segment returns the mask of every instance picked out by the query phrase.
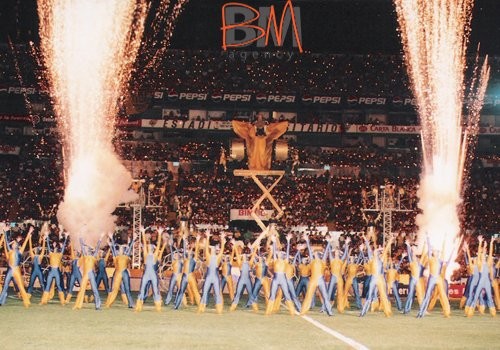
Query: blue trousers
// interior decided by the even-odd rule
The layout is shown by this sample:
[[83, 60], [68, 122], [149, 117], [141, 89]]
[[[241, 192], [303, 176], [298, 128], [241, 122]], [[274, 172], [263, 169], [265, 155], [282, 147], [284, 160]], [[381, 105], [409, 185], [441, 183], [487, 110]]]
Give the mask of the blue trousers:
[[249, 274], [242, 271], [237, 283], [235, 294], [233, 299], [232, 304], [238, 304], [240, 298], [244, 290], [245, 289], [246, 289], [249, 296], [249, 301], [252, 297], [252, 285]]
[[130, 308], [134, 308], [133, 298], [132, 297], [130, 289], [130, 276], [128, 270], [124, 270], [122, 273], [122, 281], [120, 285], [120, 289], [122, 294], [126, 294], [128, 301], [128, 307]]
[[32, 294], [34, 283], [37, 277], [42, 290], [44, 289], [44, 281], [43, 274], [41, 268], [39, 264], [33, 264], [31, 273], [30, 277], [30, 281], [27, 289], [27, 293]]
[[377, 279], [372, 276], [369, 276], [365, 281], [365, 283], [363, 287], [363, 292], [366, 288], [366, 299], [361, 311], [360, 316], [365, 316], [369, 309], [373, 301], [377, 299], [378, 298]]
[[77, 269], [74, 269], [71, 273], [68, 285], [67, 292], [69, 294], [71, 294], [75, 285], [76, 282], [78, 282], [78, 284], [81, 288], [81, 282], [82, 276], [80, 271], [77, 267]]
[[181, 274], [177, 273], [173, 273], [171, 276], [170, 282], [167, 294], [165, 300], [165, 305], [167, 305], [171, 302], [175, 288], [176, 288], [177, 282]]
[[[91, 287], [94, 297], [95, 307], [96, 309], [100, 309], [101, 307], [101, 301], [98, 290], [98, 286], [96, 282], [96, 277], [94, 271], [90, 271], [88, 274], [88, 279], [91, 285]], [[81, 288], [86, 288], [86, 286], [81, 286]]]
[[[297, 284], [295, 291], [297, 298], [302, 294], [305, 296], [309, 283], [310, 278], [308, 277], [301, 276]], [[315, 306], [315, 294], [312, 299], [311, 306], [311, 308]]]
[[411, 310], [416, 291], [416, 287], [418, 280], [418, 279], [411, 276], [410, 278], [408, 294], [405, 305], [404, 312], [405, 313], [409, 313]]
[[222, 296], [220, 282], [217, 271], [212, 271], [211, 273], [207, 273], [203, 286], [201, 300], [201, 304], [207, 304], [209, 291], [213, 286], [213, 291], [216, 305], [222, 304]]
[[179, 290], [177, 292], [175, 300], [174, 308], [177, 309], [179, 308], [182, 302], [183, 297], [186, 291], [188, 283], [188, 278], [186, 274], [184, 273], [183, 272], [181, 279]]
[[257, 302], [260, 291], [262, 287], [262, 282], [260, 278], [255, 278], [253, 287], [252, 291], [251, 296], [247, 304], [247, 306]]
[[8, 288], [11, 281], [13, 281], [13, 272], [12, 268], [8, 267], [4, 280], [4, 283], [2, 291], [0, 295], [0, 305], [4, 305], [5, 304], [8, 293]]
[[141, 281], [140, 287], [140, 291], [138, 296], [138, 300], [142, 301], [146, 298], [149, 285], [152, 289], [154, 302], [157, 302], [161, 300], [161, 297], [159, 292], [158, 283], [159, 283], [158, 276], [154, 270], [155, 269], [149, 269], [146, 267], [143, 275]]
[[[488, 275], [481, 274], [478, 284], [475, 290], [470, 307], [475, 307], [478, 302], [482, 300], [485, 300], [487, 308], [495, 307], [492, 295], [492, 289], [491, 282]], [[483, 289], [485, 292], [485, 299], [481, 298]]]
[[294, 286], [293, 279], [290, 278], [289, 280], [287, 277], [287, 284], [290, 295], [291, 298], [298, 313], [299, 312], [301, 311], [301, 305], [296, 295]]
[[289, 291], [289, 289], [285, 273], [275, 273], [271, 283], [270, 292], [269, 303], [273, 303], [276, 298], [278, 287], [280, 287], [282, 291], [284, 297], [286, 301], [291, 301], [291, 297]]
[[103, 270], [99, 269], [96, 277], [96, 281], [98, 288], [101, 283], [105, 284], [104, 285], [104, 287], [106, 292], [110, 292], [109, 286], [109, 282], [107, 274], [105, 270]]
[[475, 292], [477, 288], [479, 285], [479, 277], [480, 277], [479, 273], [475, 273], [471, 276], [470, 281], [469, 288], [467, 296], [466, 306], [467, 306], [471, 307], [473, 303]]
[[401, 311], [402, 309], [402, 304], [401, 299], [399, 295], [398, 288], [398, 282], [396, 281], [392, 283], [391, 289], [392, 287], [392, 293], [395, 299], [398, 311]]
[[333, 275], [331, 275], [331, 279], [328, 285], [327, 293], [329, 298], [329, 301], [334, 301], [336, 295], [338, 282], [337, 280], [337, 276]]
[[59, 268], [57, 267], [50, 267], [49, 273], [48, 274], [44, 292], [49, 292], [53, 281], [55, 281], [56, 286], [58, 291], [60, 292], [64, 292], [64, 290], [61, 283], [61, 273]]
[[352, 283], [352, 287], [354, 292], [356, 307], [359, 309], [363, 308], [362, 307], [361, 299], [359, 291], [359, 282], [357, 277], [354, 277]]
[[437, 280], [437, 276], [430, 275], [428, 279], [428, 282], [424, 298], [418, 314], [418, 317], [422, 317], [424, 315], [428, 308], [429, 303], [432, 296], [433, 291], [436, 285]]

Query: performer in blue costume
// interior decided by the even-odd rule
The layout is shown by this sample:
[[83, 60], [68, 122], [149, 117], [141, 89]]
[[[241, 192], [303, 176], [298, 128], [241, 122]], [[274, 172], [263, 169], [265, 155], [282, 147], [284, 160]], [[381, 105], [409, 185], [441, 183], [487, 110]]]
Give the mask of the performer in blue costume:
[[172, 259], [171, 267], [172, 271], [172, 274], [170, 279], [169, 286], [165, 300], [165, 305], [169, 305], [172, 300], [174, 293], [174, 291], [178, 291], [180, 286], [180, 282], [182, 275], [182, 256], [178, 249], [174, 250], [173, 243], [173, 238], [169, 236], [168, 241], [170, 248], [170, 252]]
[[[251, 253], [250, 251], [251, 256], [250, 257], [233, 241], [233, 248], [231, 258], [231, 260], [235, 259], [236, 266], [240, 268], [240, 275], [236, 287], [236, 291], [229, 311], [234, 311], [237, 307], [242, 294], [245, 288], [249, 296], [248, 303], [250, 303], [252, 296], [252, 292], [253, 288], [252, 283], [250, 276], [250, 271], [253, 266], [256, 252], [257, 251], [255, 247], [250, 247]], [[240, 253], [240, 248], [242, 251]]]
[[478, 250], [477, 265], [479, 272], [479, 278], [471, 297], [467, 301], [465, 312], [466, 316], [469, 317], [473, 316], [477, 303], [483, 296], [483, 291], [484, 294], [486, 305], [489, 309], [492, 316], [496, 316], [496, 310], [492, 293], [492, 282], [490, 274], [490, 267], [493, 266], [493, 246], [491, 243], [488, 259], [487, 256], [487, 244], [486, 240], [481, 248], [482, 243], [484, 242], [480, 241]]
[[105, 255], [103, 250], [101, 251], [100, 251], [98, 255], [100, 258], [98, 259], [96, 281], [98, 289], [101, 283], [104, 285], [104, 288], [107, 293], [111, 292], [110, 291], [109, 286], [109, 282], [107, 274], [106, 269], [107, 262], [111, 253], [110, 249]]
[[82, 276], [80, 268], [83, 264], [83, 260], [75, 250], [72, 242], [70, 242], [71, 266], [71, 272], [67, 288], [66, 303], [69, 303], [71, 301], [73, 289], [77, 282], [81, 288], [82, 282]]
[[215, 307], [218, 314], [222, 313], [223, 303], [218, 269], [222, 259], [225, 242], [225, 237], [224, 233], [221, 233], [220, 251], [216, 255], [216, 250], [214, 246], [209, 246], [210, 235], [210, 231], [207, 231], [205, 239], [204, 262], [207, 268], [200, 304], [198, 310], [200, 312], [205, 312], [209, 292], [212, 286], [215, 300]]
[[286, 257], [286, 252], [278, 251], [277, 244], [278, 239], [274, 233], [271, 233], [272, 250], [272, 254], [273, 258], [272, 262], [274, 274], [271, 284], [270, 296], [266, 308], [265, 315], [270, 315], [273, 311], [276, 298], [279, 287], [280, 288], [285, 299], [285, 303], [289, 311], [290, 315], [295, 315], [295, 308], [290, 296], [289, 289], [286, 277], [286, 266], [287, 262]]
[[33, 247], [32, 243], [32, 239], [31, 234], [28, 239], [29, 241], [29, 251], [32, 262], [31, 272], [30, 277], [30, 281], [27, 290], [28, 297], [31, 298], [34, 286], [35, 280], [38, 279], [39, 284], [42, 290], [44, 290], [44, 282], [43, 273], [41, 267], [41, 262], [45, 254], [45, 247], [46, 241], [42, 238], [42, 247]]
[[286, 260], [287, 264], [285, 270], [285, 276], [286, 276], [289, 293], [297, 312], [300, 312], [301, 308], [301, 305], [295, 292], [295, 288], [293, 278], [295, 277], [295, 273], [296, 255], [295, 255], [293, 260], [294, 261], [290, 262], [290, 244], [292, 236], [290, 233], [286, 237], [287, 243], [286, 256]]
[[260, 238], [254, 243], [256, 251], [255, 258], [253, 265], [254, 267], [254, 276], [255, 276], [251, 299], [249, 303], [252, 307], [254, 311], [258, 311], [258, 299], [260, 291], [263, 287], [266, 304], [267, 303], [270, 291], [270, 287], [269, 278], [267, 277], [268, 271], [268, 263], [266, 259], [258, 253], [260, 244]]
[[145, 233], [142, 231], [143, 247], [144, 270], [140, 286], [140, 290], [137, 301], [135, 310], [138, 312], [142, 310], [143, 303], [148, 291], [148, 283], [152, 289], [154, 303], [156, 311], [161, 311], [161, 297], [159, 291], [159, 280], [157, 270], [155, 266], [160, 258], [160, 252], [164, 251], [164, 246], [160, 247], [161, 243], [162, 231], [158, 233], [157, 245], [147, 244]]

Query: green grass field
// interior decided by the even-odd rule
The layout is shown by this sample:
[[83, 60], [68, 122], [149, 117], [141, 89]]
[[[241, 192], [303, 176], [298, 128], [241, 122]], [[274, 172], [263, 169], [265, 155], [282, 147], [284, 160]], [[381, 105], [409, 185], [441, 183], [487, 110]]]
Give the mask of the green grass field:
[[[264, 316], [262, 311], [256, 314], [249, 309], [240, 308], [230, 313], [226, 304], [224, 314], [218, 316], [210, 303], [205, 314], [197, 314], [195, 306], [189, 306], [176, 311], [171, 306], [163, 308], [161, 314], [154, 311], [151, 298], [147, 300], [142, 313], [136, 313], [125, 306], [119, 301], [110, 309], [95, 311], [92, 304], [85, 304], [84, 309], [77, 311], [72, 310], [72, 303], [61, 307], [55, 300], [47, 306], [38, 306], [39, 298], [33, 296], [31, 308], [25, 309], [17, 298], [8, 298], [6, 305], [0, 307], [0, 349], [205, 349], [337, 349], [350, 348], [346, 344], [317, 328], [299, 316], [289, 316], [284, 309], [273, 316]], [[450, 319], [442, 318], [439, 307], [423, 319], [416, 319], [415, 314], [404, 316], [395, 312], [393, 317], [385, 318], [382, 313], [372, 313], [362, 319], [358, 317], [358, 311], [352, 310], [329, 317], [314, 310], [307, 315], [330, 328], [372, 349], [500, 349], [500, 317], [493, 318], [488, 315], [477, 315], [470, 319], [464, 318], [461, 310], [455, 310]]]

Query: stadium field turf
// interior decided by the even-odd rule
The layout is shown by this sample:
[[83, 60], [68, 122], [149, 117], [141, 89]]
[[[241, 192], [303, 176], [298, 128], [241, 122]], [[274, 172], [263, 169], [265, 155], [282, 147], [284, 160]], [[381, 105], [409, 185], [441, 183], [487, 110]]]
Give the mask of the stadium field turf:
[[[283, 307], [277, 315], [263, 316], [263, 304], [258, 314], [243, 307], [243, 302], [235, 312], [229, 312], [226, 303], [223, 315], [216, 315], [212, 304], [207, 305], [207, 312], [199, 315], [195, 306], [188, 306], [176, 311], [170, 306], [164, 307], [161, 313], [154, 311], [151, 298], [146, 301], [142, 313], [137, 313], [129, 309], [118, 300], [110, 309], [95, 311], [92, 304], [85, 304], [82, 310], [74, 311], [71, 304], [60, 306], [55, 300], [45, 306], [38, 305], [39, 297], [33, 295], [32, 306], [26, 310], [17, 298], [9, 297], [6, 304], [0, 308], [0, 349], [210, 349], [343, 349], [349, 346], [298, 316], [290, 316]], [[443, 318], [438, 305], [433, 312], [422, 319], [415, 319], [415, 309], [409, 316], [401, 315], [393, 308], [394, 316], [386, 319], [381, 312], [370, 313], [363, 320], [358, 317], [359, 311], [352, 309], [330, 317], [314, 309], [307, 315], [325, 326], [371, 349], [500, 349], [500, 317], [493, 318], [488, 314], [465, 318], [462, 310], [454, 309], [450, 319]]]

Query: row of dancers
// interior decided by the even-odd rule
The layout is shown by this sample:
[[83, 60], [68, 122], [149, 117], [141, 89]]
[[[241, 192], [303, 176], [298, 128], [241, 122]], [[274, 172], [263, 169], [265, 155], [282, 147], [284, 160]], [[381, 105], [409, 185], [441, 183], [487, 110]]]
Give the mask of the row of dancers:
[[[25, 306], [29, 306], [35, 280], [39, 282], [43, 292], [40, 303], [47, 304], [57, 290], [62, 306], [71, 302], [74, 287], [80, 286], [73, 309], [80, 309], [86, 299], [86, 289], [89, 284], [96, 309], [102, 308], [98, 287], [103, 283], [107, 296], [104, 307], [111, 307], [120, 293], [124, 303], [140, 312], [146, 299], [151, 292], [155, 309], [160, 311], [163, 305], [173, 304], [175, 310], [189, 302], [197, 304], [200, 313], [205, 311], [210, 294], [214, 297], [216, 313], [223, 313], [223, 291], [227, 289], [230, 300], [230, 312], [236, 309], [245, 290], [249, 296], [245, 306], [258, 312], [260, 298], [265, 304], [264, 314], [269, 315], [279, 310], [283, 301], [290, 314], [304, 314], [320, 300], [322, 312], [333, 316], [333, 305], [340, 314], [350, 307], [350, 299], [360, 311], [360, 316], [365, 316], [368, 311], [379, 309], [388, 317], [392, 315], [391, 291], [397, 310], [405, 314], [410, 313], [415, 296], [420, 306], [416, 317], [423, 317], [439, 300], [446, 318], [451, 314], [447, 288], [446, 272], [452, 257], [446, 257], [428, 242], [419, 257], [412, 243], [406, 241], [406, 252], [397, 257], [391, 257], [392, 238], [383, 246], [377, 246], [373, 237], [364, 237], [361, 246], [351, 247], [349, 238], [341, 249], [334, 248], [330, 239], [324, 247], [312, 247], [307, 235], [302, 236], [304, 243], [297, 245], [297, 253], [290, 254], [292, 237], [289, 233], [281, 243], [277, 229], [272, 225], [269, 230], [263, 232], [253, 243], [246, 246], [240, 241], [226, 241], [225, 233], [220, 234], [218, 245], [210, 245], [212, 233], [197, 234], [193, 243], [186, 233], [177, 237], [164, 234], [160, 228], [156, 242], [150, 242], [142, 232], [143, 275], [135, 304], [131, 293], [129, 267], [133, 243], [117, 244], [110, 235], [107, 240], [108, 249], [100, 249], [106, 235], [102, 236], [94, 247], [90, 247], [83, 239], [79, 239], [79, 250], [65, 235], [61, 242], [51, 242], [48, 234], [43, 234], [40, 246], [33, 247], [31, 228], [23, 242], [10, 239], [6, 231], [0, 238], [8, 265], [0, 298], [0, 306], [5, 303], [10, 282], [13, 281]], [[461, 305], [469, 318], [477, 308], [482, 314], [487, 306], [492, 316], [500, 304], [496, 271], [500, 264], [495, 262], [493, 254], [494, 239], [489, 244], [480, 237], [476, 255], [472, 257], [468, 244], [463, 245], [469, 275]], [[165, 252], [171, 256], [171, 277], [165, 300], [160, 295], [159, 266]], [[407, 299], [403, 304], [398, 292], [398, 277], [401, 264], [406, 258], [409, 262], [410, 276]], [[25, 290], [20, 267], [23, 253], [28, 246], [32, 267], [28, 286]], [[70, 245], [71, 267], [64, 289], [61, 264], [66, 245]], [[106, 275], [107, 260], [112, 255], [114, 264], [114, 271], [110, 286]], [[198, 290], [198, 264], [203, 264], [203, 287]], [[46, 255], [49, 262], [48, 274], [43, 275], [41, 262]], [[237, 282], [232, 281], [236, 274]]]

